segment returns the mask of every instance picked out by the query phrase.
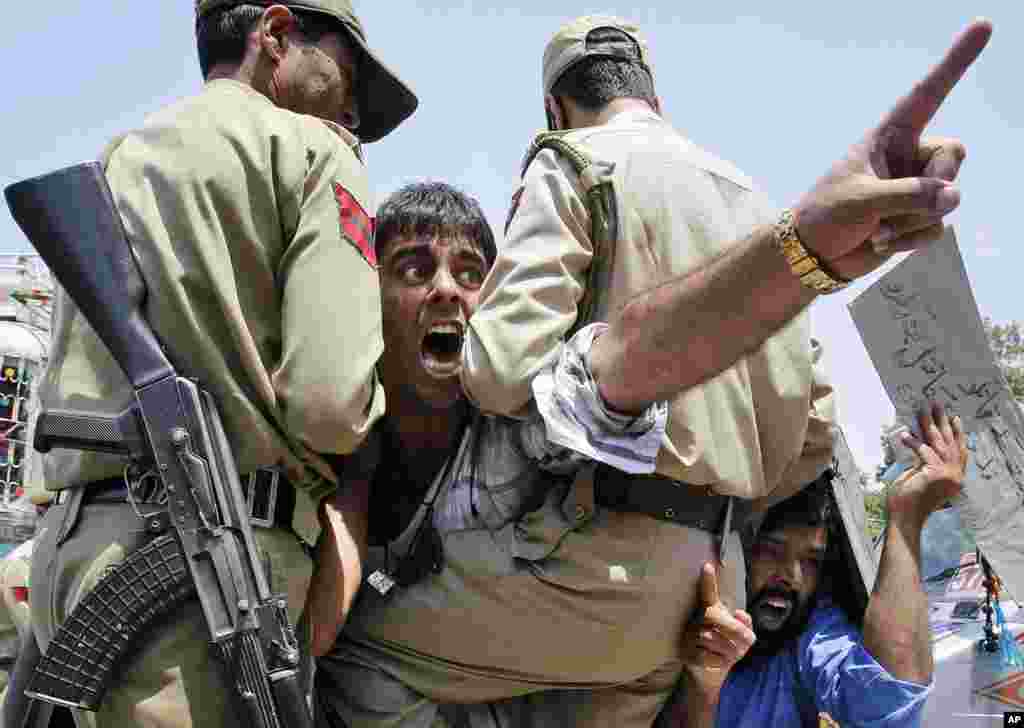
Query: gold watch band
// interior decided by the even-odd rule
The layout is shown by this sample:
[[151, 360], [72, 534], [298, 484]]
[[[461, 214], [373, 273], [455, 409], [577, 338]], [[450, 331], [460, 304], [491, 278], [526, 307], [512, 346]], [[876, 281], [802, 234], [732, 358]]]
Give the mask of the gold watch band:
[[776, 243], [789, 265], [792, 271], [800, 280], [802, 284], [820, 294], [825, 295], [839, 291], [849, 285], [850, 281], [842, 278], [829, 271], [821, 261], [801, 243], [796, 229], [795, 218], [791, 210], [787, 209], [783, 211], [774, 229]]

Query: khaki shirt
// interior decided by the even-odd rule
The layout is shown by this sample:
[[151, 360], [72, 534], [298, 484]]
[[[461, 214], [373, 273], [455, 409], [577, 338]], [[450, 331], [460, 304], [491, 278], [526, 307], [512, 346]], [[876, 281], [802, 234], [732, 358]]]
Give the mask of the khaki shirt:
[[[770, 338], [758, 350], [710, 380], [678, 395], [670, 406], [669, 426], [657, 459], [657, 472], [676, 480], [712, 487], [719, 493], [749, 498], [791, 494], [818, 475], [832, 458], [833, 396], [819, 365], [820, 349], [810, 340], [808, 315], [804, 312]], [[594, 159], [615, 165], [611, 173], [617, 201], [620, 232], [613, 259], [600, 278], [594, 308], [596, 320], [605, 320], [637, 295], [703, 265], [761, 225], [775, 222], [775, 215], [744, 174], [690, 143], [653, 112], [627, 111], [600, 126], [574, 130], [566, 138], [583, 146]], [[589, 215], [578, 177], [567, 161], [546, 148], [529, 164], [505, 242], [481, 292], [481, 303], [470, 321], [464, 353], [463, 385], [484, 412], [518, 413], [531, 396], [530, 383], [535, 374], [560, 351], [562, 338], [575, 322], [593, 252]]]
[[[378, 275], [374, 265], [342, 228], [343, 200], [353, 199], [365, 211], [374, 209], [356, 139], [339, 126], [282, 109], [248, 86], [231, 80], [215, 80], [199, 93], [154, 114], [141, 129], [116, 140], [105, 154], [107, 178], [149, 291], [144, 313], [180, 375], [194, 377], [216, 397], [241, 473], [277, 465], [307, 499], [297, 498], [295, 527], [306, 539], [316, 534], [315, 503], [334, 488], [334, 472], [316, 453], [350, 453], [384, 410], [384, 395], [373, 369], [383, 349]], [[61, 291], [55, 309], [54, 344], [41, 389], [43, 406], [114, 413], [128, 405], [132, 394], [128, 381], [69, 298]], [[55, 449], [44, 459], [47, 488], [60, 489], [123, 473], [123, 460], [100, 454]]]

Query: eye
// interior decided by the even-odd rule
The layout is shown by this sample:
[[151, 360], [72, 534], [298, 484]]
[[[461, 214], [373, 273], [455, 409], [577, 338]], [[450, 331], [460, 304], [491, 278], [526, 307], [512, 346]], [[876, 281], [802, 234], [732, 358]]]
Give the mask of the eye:
[[473, 289], [479, 288], [482, 284], [484, 277], [483, 272], [476, 268], [468, 268], [458, 272], [457, 279], [462, 286]]
[[427, 280], [430, 274], [428, 266], [418, 262], [402, 264], [397, 271], [400, 278], [404, 283], [411, 285], [417, 285], [421, 284]]
[[805, 571], [808, 571], [813, 573], [818, 571], [821, 566], [821, 559], [817, 558], [806, 558], [802, 560], [802, 565]]
[[781, 559], [784, 555], [784, 550], [781, 546], [769, 543], [761, 542], [755, 544], [752, 550], [752, 555], [757, 558], [774, 559]]

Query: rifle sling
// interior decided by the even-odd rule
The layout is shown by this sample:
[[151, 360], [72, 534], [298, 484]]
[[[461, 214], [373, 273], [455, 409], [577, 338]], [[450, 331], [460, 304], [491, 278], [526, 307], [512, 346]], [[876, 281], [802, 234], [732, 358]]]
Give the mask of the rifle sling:
[[566, 341], [581, 328], [594, 321], [596, 314], [596, 301], [602, 274], [612, 270], [618, 241], [620, 224], [616, 193], [613, 180], [614, 164], [594, 159], [580, 143], [570, 140], [566, 131], [552, 131], [539, 133], [526, 153], [522, 167], [523, 176], [537, 154], [544, 149], [550, 149], [568, 161], [573, 168], [584, 191], [584, 199], [590, 216], [593, 257], [587, 272], [587, 279], [583, 296], [577, 306], [577, 318], [570, 330], [566, 333]]

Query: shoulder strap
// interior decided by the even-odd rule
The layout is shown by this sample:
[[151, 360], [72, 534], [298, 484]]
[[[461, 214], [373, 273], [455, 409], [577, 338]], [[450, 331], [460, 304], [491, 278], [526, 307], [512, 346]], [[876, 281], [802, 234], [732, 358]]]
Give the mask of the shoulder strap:
[[571, 164], [578, 176], [584, 190], [585, 200], [591, 220], [591, 240], [594, 251], [592, 262], [587, 273], [587, 281], [583, 297], [578, 306], [577, 319], [566, 335], [567, 339], [592, 321], [600, 271], [610, 270], [613, 265], [619, 231], [618, 210], [612, 176], [615, 164], [594, 159], [581, 144], [567, 138], [568, 131], [547, 131], [537, 135], [525, 155], [522, 167], [522, 175], [539, 152], [545, 149], [551, 149], [562, 156]]

